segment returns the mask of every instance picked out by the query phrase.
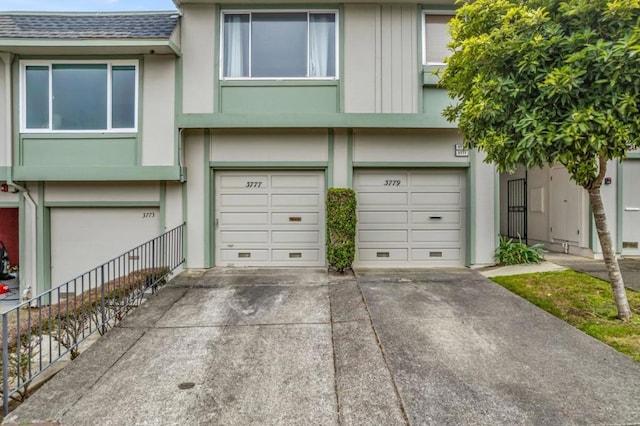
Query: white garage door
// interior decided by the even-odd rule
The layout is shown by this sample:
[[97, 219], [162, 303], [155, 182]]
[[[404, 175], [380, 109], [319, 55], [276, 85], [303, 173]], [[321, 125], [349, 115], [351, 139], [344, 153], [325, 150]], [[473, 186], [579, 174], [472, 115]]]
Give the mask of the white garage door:
[[160, 216], [158, 207], [126, 208], [116, 207], [112, 208], [51, 208], [51, 271], [52, 285], [58, 285], [70, 280], [153, 238], [160, 234]]
[[324, 172], [293, 171], [269, 172], [236, 172], [226, 171], [216, 173], [216, 265], [221, 266], [325, 266], [324, 195]]
[[356, 172], [354, 184], [358, 199], [357, 266], [464, 266], [465, 197], [464, 192], [465, 176], [463, 171], [451, 170], [361, 170]]

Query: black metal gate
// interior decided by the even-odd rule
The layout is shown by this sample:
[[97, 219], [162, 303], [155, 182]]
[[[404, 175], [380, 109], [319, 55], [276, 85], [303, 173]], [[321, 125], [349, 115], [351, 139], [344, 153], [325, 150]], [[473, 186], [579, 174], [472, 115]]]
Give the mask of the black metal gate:
[[527, 182], [526, 178], [507, 180], [508, 189], [507, 194], [508, 195], [507, 206], [508, 223], [507, 228], [507, 236], [516, 240], [520, 239], [523, 243], [527, 244]]

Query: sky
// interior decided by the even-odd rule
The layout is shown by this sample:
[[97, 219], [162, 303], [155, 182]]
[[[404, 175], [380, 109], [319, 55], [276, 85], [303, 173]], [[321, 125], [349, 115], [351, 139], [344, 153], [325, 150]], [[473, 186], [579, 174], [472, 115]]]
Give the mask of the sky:
[[0, 0], [0, 11], [76, 11], [80, 12], [89, 11], [144, 11], [167, 10], [175, 10], [176, 8], [171, 0]]

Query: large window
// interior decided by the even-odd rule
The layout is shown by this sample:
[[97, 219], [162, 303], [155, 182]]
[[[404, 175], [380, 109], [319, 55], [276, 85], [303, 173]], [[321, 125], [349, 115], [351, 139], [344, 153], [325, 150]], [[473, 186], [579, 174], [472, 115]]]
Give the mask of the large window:
[[22, 102], [21, 127], [23, 132], [52, 132], [135, 131], [137, 126], [137, 61], [87, 62], [50, 62], [24, 61], [22, 65], [21, 84]]
[[286, 12], [224, 12], [222, 16], [222, 57], [221, 76], [226, 79], [257, 78], [310, 78], [315, 79], [336, 78], [337, 61], [336, 36], [336, 12], [331, 11], [311, 12], [306, 11]]
[[450, 39], [448, 25], [453, 16], [451, 13], [428, 13], [424, 13], [424, 64], [443, 64], [446, 57], [451, 56], [447, 46]]

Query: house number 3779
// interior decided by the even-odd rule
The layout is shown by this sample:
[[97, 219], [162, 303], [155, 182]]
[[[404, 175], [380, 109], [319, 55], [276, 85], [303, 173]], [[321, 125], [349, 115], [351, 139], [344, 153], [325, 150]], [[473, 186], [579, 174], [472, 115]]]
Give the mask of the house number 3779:
[[400, 186], [401, 182], [401, 180], [397, 179], [389, 179], [384, 181], [384, 186]]
[[248, 188], [259, 188], [262, 186], [262, 182], [258, 181], [247, 181], [245, 187]]

